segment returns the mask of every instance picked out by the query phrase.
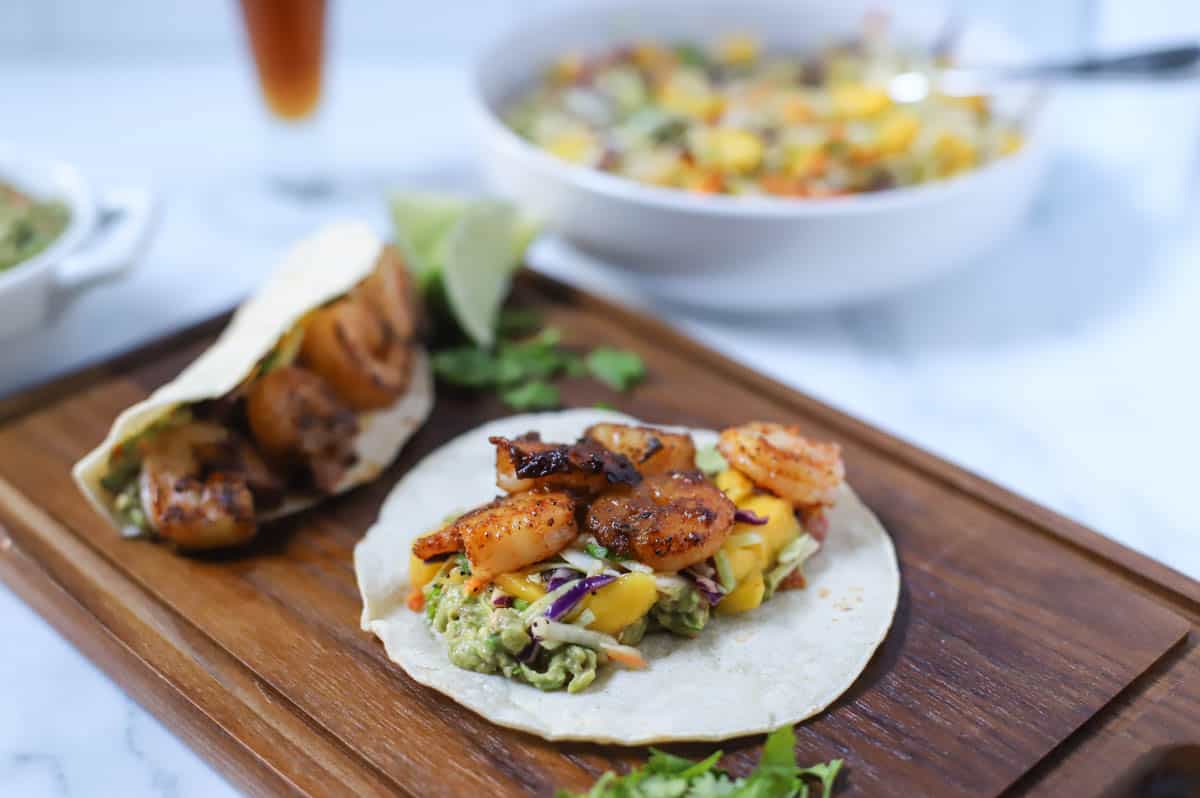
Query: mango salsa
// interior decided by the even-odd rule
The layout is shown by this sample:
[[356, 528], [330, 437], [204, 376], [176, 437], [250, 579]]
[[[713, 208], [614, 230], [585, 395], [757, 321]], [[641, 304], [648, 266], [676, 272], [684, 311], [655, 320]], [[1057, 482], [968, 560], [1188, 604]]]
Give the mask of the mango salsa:
[[[734, 546], [727, 542], [723, 548], [731, 566], [735, 580], [740, 584], [749, 574], [756, 571], [760, 572], [767, 566], [766, 546], [765, 542], [742, 546]], [[739, 524], [734, 527], [731, 537], [741, 533], [742, 529], [750, 525]]]
[[865, 119], [879, 114], [891, 107], [891, 99], [885, 89], [860, 83], [844, 83], [832, 87], [830, 96], [834, 113], [838, 116], [850, 119]]
[[732, 615], [748, 611], [757, 608], [762, 602], [765, 591], [765, 584], [762, 571], [755, 571], [744, 580], [739, 582], [733, 591], [728, 594], [716, 607], [717, 613], [723, 615]]
[[548, 70], [540, 84], [527, 89], [502, 111], [507, 123], [521, 137], [564, 160], [642, 183], [701, 195], [714, 194], [806, 200], [891, 190], [955, 176], [1011, 154], [1020, 147], [1021, 120], [994, 105], [990, 96], [957, 97], [933, 91], [898, 102], [892, 93], [894, 78], [928, 68], [929, 54], [881, 40], [865, 48], [835, 42], [811, 52], [764, 50], [761, 41], [729, 29], [710, 41], [633, 40], [583, 54], [569, 50]]
[[753, 530], [762, 536], [766, 544], [768, 561], [773, 561], [781, 550], [801, 533], [801, 525], [794, 515], [792, 506], [789, 502], [767, 494], [756, 494], [745, 498], [737, 503], [740, 508], [753, 512], [757, 515], [768, 519], [766, 524], [757, 526], [744, 524], [735, 526], [734, 534]]
[[742, 65], [751, 63], [757, 59], [760, 49], [758, 41], [753, 37], [747, 34], [732, 34], [725, 37], [718, 43], [717, 50], [718, 57], [721, 62], [731, 65]]
[[905, 152], [910, 148], [920, 129], [920, 120], [915, 114], [904, 110], [896, 110], [889, 113], [880, 124], [878, 135], [878, 146], [882, 155], [895, 155]]
[[439, 561], [427, 563], [410, 552], [409, 575], [413, 587], [417, 589], [422, 588], [432, 580], [440, 570], [444, 563], [443, 561]]
[[527, 570], [499, 575], [494, 581], [495, 585], [506, 593], [531, 603], [542, 597], [546, 591], [540, 582], [535, 582], [527, 579], [532, 572]]
[[747, 477], [732, 468], [727, 468], [716, 475], [715, 484], [736, 504], [752, 494], [754, 490], [753, 485]]
[[611, 635], [616, 634], [648, 613], [657, 600], [656, 580], [652, 574], [640, 572], [631, 572], [623, 575], [584, 599], [582, 607], [591, 611], [596, 617], [588, 624], [588, 628]]

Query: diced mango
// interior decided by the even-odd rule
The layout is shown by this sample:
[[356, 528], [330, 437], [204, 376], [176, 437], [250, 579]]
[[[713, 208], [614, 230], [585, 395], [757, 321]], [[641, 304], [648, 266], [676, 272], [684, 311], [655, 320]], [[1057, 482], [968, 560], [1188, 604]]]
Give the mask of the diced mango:
[[[730, 564], [735, 580], [740, 584], [747, 576], [756, 571], [761, 572], [767, 565], [765, 538], [763, 542], [742, 546], [733, 546], [728, 543], [722, 548]], [[740, 534], [743, 528], [750, 525], [739, 524], [735, 526], [734, 530], [730, 535]]]
[[939, 163], [939, 174], [946, 176], [957, 174], [971, 169], [977, 164], [977, 155], [975, 147], [970, 141], [955, 133], [944, 133], [936, 141], [934, 145], [934, 151]]
[[1015, 153], [1020, 150], [1023, 145], [1023, 139], [1020, 133], [1010, 130], [1004, 133], [1001, 137], [999, 146], [999, 150], [1002, 155], [1010, 155]]
[[800, 178], [810, 178], [820, 176], [825, 170], [827, 163], [827, 157], [822, 142], [812, 142], [801, 145], [792, 145], [787, 148], [786, 155], [786, 163], [788, 170], [793, 177]]
[[881, 123], [878, 132], [878, 147], [881, 154], [886, 156], [899, 154], [906, 151], [910, 148], [920, 129], [920, 119], [914, 114], [905, 110], [894, 110], [887, 115]]
[[800, 96], [791, 96], [782, 101], [780, 112], [784, 120], [789, 123], [797, 124], [811, 121], [817, 117], [811, 104]]
[[555, 82], [565, 84], [573, 83], [583, 75], [585, 61], [581, 53], [573, 52], [565, 55], [556, 61], [551, 70], [551, 79]]
[[753, 512], [758, 516], [767, 518], [767, 523], [762, 525], [737, 525], [734, 532], [755, 531], [762, 536], [766, 545], [768, 562], [773, 561], [781, 549], [798, 536], [802, 531], [800, 523], [796, 518], [790, 503], [775, 496], [764, 494], [757, 494], [745, 498], [737, 503], [740, 508]]
[[718, 167], [737, 173], [745, 173], [753, 171], [760, 165], [764, 152], [764, 146], [761, 138], [752, 132], [736, 128], [718, 128], [711, 132], [708, 143], [712, 150], [712, 155]]
[[749, 496], [754, 490], [753, 484], [740, 472], [732, 468], [727, 468], [718, 473], [715, 479], [715, 484], [736, 504], [740, 503], [743, 499]]
[[891, 99], [887, 91], [882, 88], [861, 83], [850, 82], [834, 85], [831, 90], [831, 99], [833, 112], [842, 118], [859, 119], [871, 117], [883, 112], [891, 106]]
[[631, 572], [623, 575], [586, 598], [582, 604], [582, 608], [590, 610], [596, 617], [588, 624], [588, 628], [613, 636], [646, 614], [657, 601], [656, 581], [652, 574], [640, 572]]
[[725, 64], [736, 65], [742, 65], [751, 63], [757, 59], [760, 51], [760, 44], [754, 37], [744, 33], [727, 35], [719, 41], [716, 48], [718, 59]]
[[562, 133], [547, 143], [546, 150], [564, 160], [574, 163], [589, 163], [594, 160], [598, 151], [598, 145], [594, 137], [586, 131], [579, 130]]
[[422, 588], [432, 580], [440, 570], [444, 563], [443, 561], [439, 561], [427, 563], [410, 552], [409, 574], [412, 586], [418, 589]]
[[696, 78], [685, 71], [675, 73], [658, 91], [658, 101], [667, 111], [700, 119], [711, 119], [719, 116], [725, 105], [724, 99], [713, 91], [702, 78]]
[[699, 169], [687, 169], [682, 172], [681, 186], [686, 189], [697, 193], [708, 194], [720, 193], [725, 184], [721, 175], [717, 172]]
[[716, 607], [718, 614], [729, 615], [745, 612], [758, 607], [762, 602], [765, 591], [764, 579], [761, 571], [752, 572], [745, 580], [739, 582], [733, 591], [724, 597]]
[[495, 585], [506, 593], [529, 602], [533, 602], [545, 595], [545, 590], [541, 583], [529, 580], [530, 571], [519, 571], [500, 575], [493, 580]]
[[648, 71], [657, 72], [671, 68], [676, 60], [675, 54], [669, 49], [653, 42], [644, 42], [634, 45], [632, 52], [633, 60], [639, 66]]

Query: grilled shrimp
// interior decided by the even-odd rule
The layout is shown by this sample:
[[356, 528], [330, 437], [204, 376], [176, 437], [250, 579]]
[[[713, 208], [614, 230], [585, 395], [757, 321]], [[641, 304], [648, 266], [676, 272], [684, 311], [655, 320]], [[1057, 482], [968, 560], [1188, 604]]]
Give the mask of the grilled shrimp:
[[564, 549], [578, 535], [574, 499], [562, 492], [522, 493], [502, 497], [467, 513], [441, 529], [415, 541], [411, 550], [418, 557], [425, 560], [456, 551], [465, 551], [473, 572], [466, 585], [469, 591], [476, 591], [497, 576], [546, 559]]
[[353, 293], [356, 300], [364, 303], [386, 324], [395, 339], [406, 341], [414, 338], [417, 330], [417, 317], [419, 306], [411, 276], [395, 246], [389, 245], [383, 249], [374, 271], [360, 283]]
[[594, 495], [618, 484], [634, 485], [640, 481], [641, 475], [627, 457], [609, 450], [594, 440], [584, 439], [574, 444], [555, 444], [542, 442], [538, 433], [531, 432], [514, 439], [494, 436], [488, 440], [497, 447], [496, 465], [498, 486], [510, 494], [537, 489], [567, 490], [577, 494]]
[[674, 572], [706, 560], [720, 548], [732, 527], [736, 507], [724, 493], [697, 471], [679, 471], [648, 476], [636, 487], [615, 489], [599, 497], [592, 504], [586, 517], [586, 528], [601, 544], [620, 555], [634, 558], [658, 571]]
[[595, 440], [610, 450], [628, 457], [644, 476], [671, 471], [695, 470], [695, 446], [689, 434], [671, 433], [648, 427], [609, 423], [591, 425], [584, 433], [585, 438]]
[[246, 397], [246, 415], [255, 441], [269, 457], [278, 462], [303, 467], [311, 477], [312, 485], [322, 492], [333, 492], [346, 470], [357, 461], [353, 441], [359, 429], [354, 413], [336, 396], [325, 380], [305, 368], [286, 366], [271, 371], [253, 382]]
[[143, 454], [139, 483], [140, 498], [147, 520], [158, 535], [185, 549], [204, 549], [241, 544], [253, 537], [256, 531], [254, 499], [245, 476], [235, 471], [206, 471], [205, 466], [197, 453], [207, 448], [226, 445], [230, 439], [226, 429], [212, 423], [194, 422], [163, 430], [139, 445]]
[[833, 505], [837, 491], [844, 479], [844, 468], [839, 444], [815, 442], [803, 437], [796, 426], [759, 422], [752, 422], [738, 427], [730, 427], [722, 431], [717, 447], [732, 467], [746, 476], [758, 487], [771, 492], [800, 508], [818, 505]]
[[347, 297], [314, 312], [306, 327], [300, 354], [304, 362], [328, 381], [341, 398], [357, 410], [369, 410], [387, 407], [407, 388], [411, 375], [415, 352], [413, 344], [394, 335], [386, 324], [366, 302]]

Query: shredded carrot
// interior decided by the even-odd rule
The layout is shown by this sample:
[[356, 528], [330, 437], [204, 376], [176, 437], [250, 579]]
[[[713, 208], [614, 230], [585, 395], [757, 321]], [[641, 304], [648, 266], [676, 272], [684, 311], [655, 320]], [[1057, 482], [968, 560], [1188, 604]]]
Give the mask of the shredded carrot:
[[605, 648], [604, 650], [610, 659], [632, 669], [644, 669], [647, 665], [645, 660], [637, 650], [629, 650], [622, 648]]
[[419, 612], [423, 610], [424, 606], [424, 596], [421, 589], [413, 587], [408, 596], [406, 602], [407, 607], [414, 612]]

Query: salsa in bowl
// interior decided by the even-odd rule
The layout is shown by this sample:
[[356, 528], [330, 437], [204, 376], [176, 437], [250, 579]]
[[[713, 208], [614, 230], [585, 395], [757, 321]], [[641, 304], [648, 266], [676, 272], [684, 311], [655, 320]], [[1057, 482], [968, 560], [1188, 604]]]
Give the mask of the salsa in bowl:
[[503, 116], [512, 130], [540, 149], [564, 160], [646, 184], [705, 194], [818, 198], [879, 191], [953, 177], [1020, 150], [1022, 139], [1018, 120], [995, 109], [988, 95], [954, 96], [933, 91], [913, 101], [897, 101], [889, 87], [899, 75], [933, 75], [952, 59], [895, 42], [881, 17], [869, 17], [860, 35], [807, 52], [767, 51], [756, 36], [731, 31], [711, 42], [632, 40], [598, 52], [565, 51], [544, 70], [542, 78], [510, 104]]
[[[895, 291], [970, 261], [1013, 229], [1028, 211], [1045, 166], [1040, 113], [1021, 115], [1019, 128], [1003, 126], [1023, 109], [1034, 109], [1037, 86], [988, 98], [986, 112], [942, 102], [944, 113], [917, 113], [918, 130], [910, 143], [915, 155], [870, 154], [893, 111], [913, 111], [891, 100], [876, 119], [869, 97], [846, 95], [828, 122], [822, 119], [833, 98], [810, 97], [796, 79], [793, 95], [813, 100], [813, 118], [800, 129], [816, 133], [813, 150], [825, 161], [811, 176], [804, 173], [804, 148], [791, 132], [786, 146], [759, 120], [731, 117], [727, 102], [718, 117], [697, 116], [682, 130], [646, 123], [658, 135], [683, 136], [666, 147], [661, 175], [654, 174], [660, 155], [656, 145], [617, 152], [607, 139], [642, 110], [651, 118], [662, 103], [682, 102], [639, 75], [627, 116], [610, 128], [597, 122], [567, 130], [563, 140], [551, 143], [557, 122], [539, 121], [537, 94], [548, 70], [577, 68], [563, 54], [582, 53], [578, 67], [586, 73], [591, 59], [653, 57], [666, 51], [671, 70], [691, 53], [674, 49], [680, 43], [705, 43], [719, 59], [723, 37], [735, 32], [758, 51], [754, 59], [795, 61], [861, 36], [864, 16], [879, 13], [879, 2], [818, 0], [663, 0], [653, 3], [591, 3], [528, 23], [498, 38], [478, 59], [473, 70], [472, 106], [483, 173], [495, 191], [514, 199], [577, 250], [614, 268], [634, 272], [646, 293], [687, 307], [757, 314], [847, 304]], [[950, 18], [941, 6], [907, 1], [892, 14], [890, 39], [902, 53], [929, 53]], [[967, 21], [956, 50], [991, 63], [1020, 62], [1026, 51], [999, 27]], [[867, 120], [841, 119], [841, 136], [830, 139], [824, 128], [837, 129], [836, 114], [865, 105]], [[633, 179], [618, 172], [646, 164], [649, 179]], [[631, 42], [655, 43], [642, 57], [628, 51]], [[863, 160], [862, 174], [845, 172], [852, 157]], [[896, 170], [893, 178], [876, 173], [883, 164]], [[710, 160], [723, 167], [705, 173]], [[647, 106], [637, 94], [653, 95]], [[889, 178], [899, 184], [879, 190]]]

